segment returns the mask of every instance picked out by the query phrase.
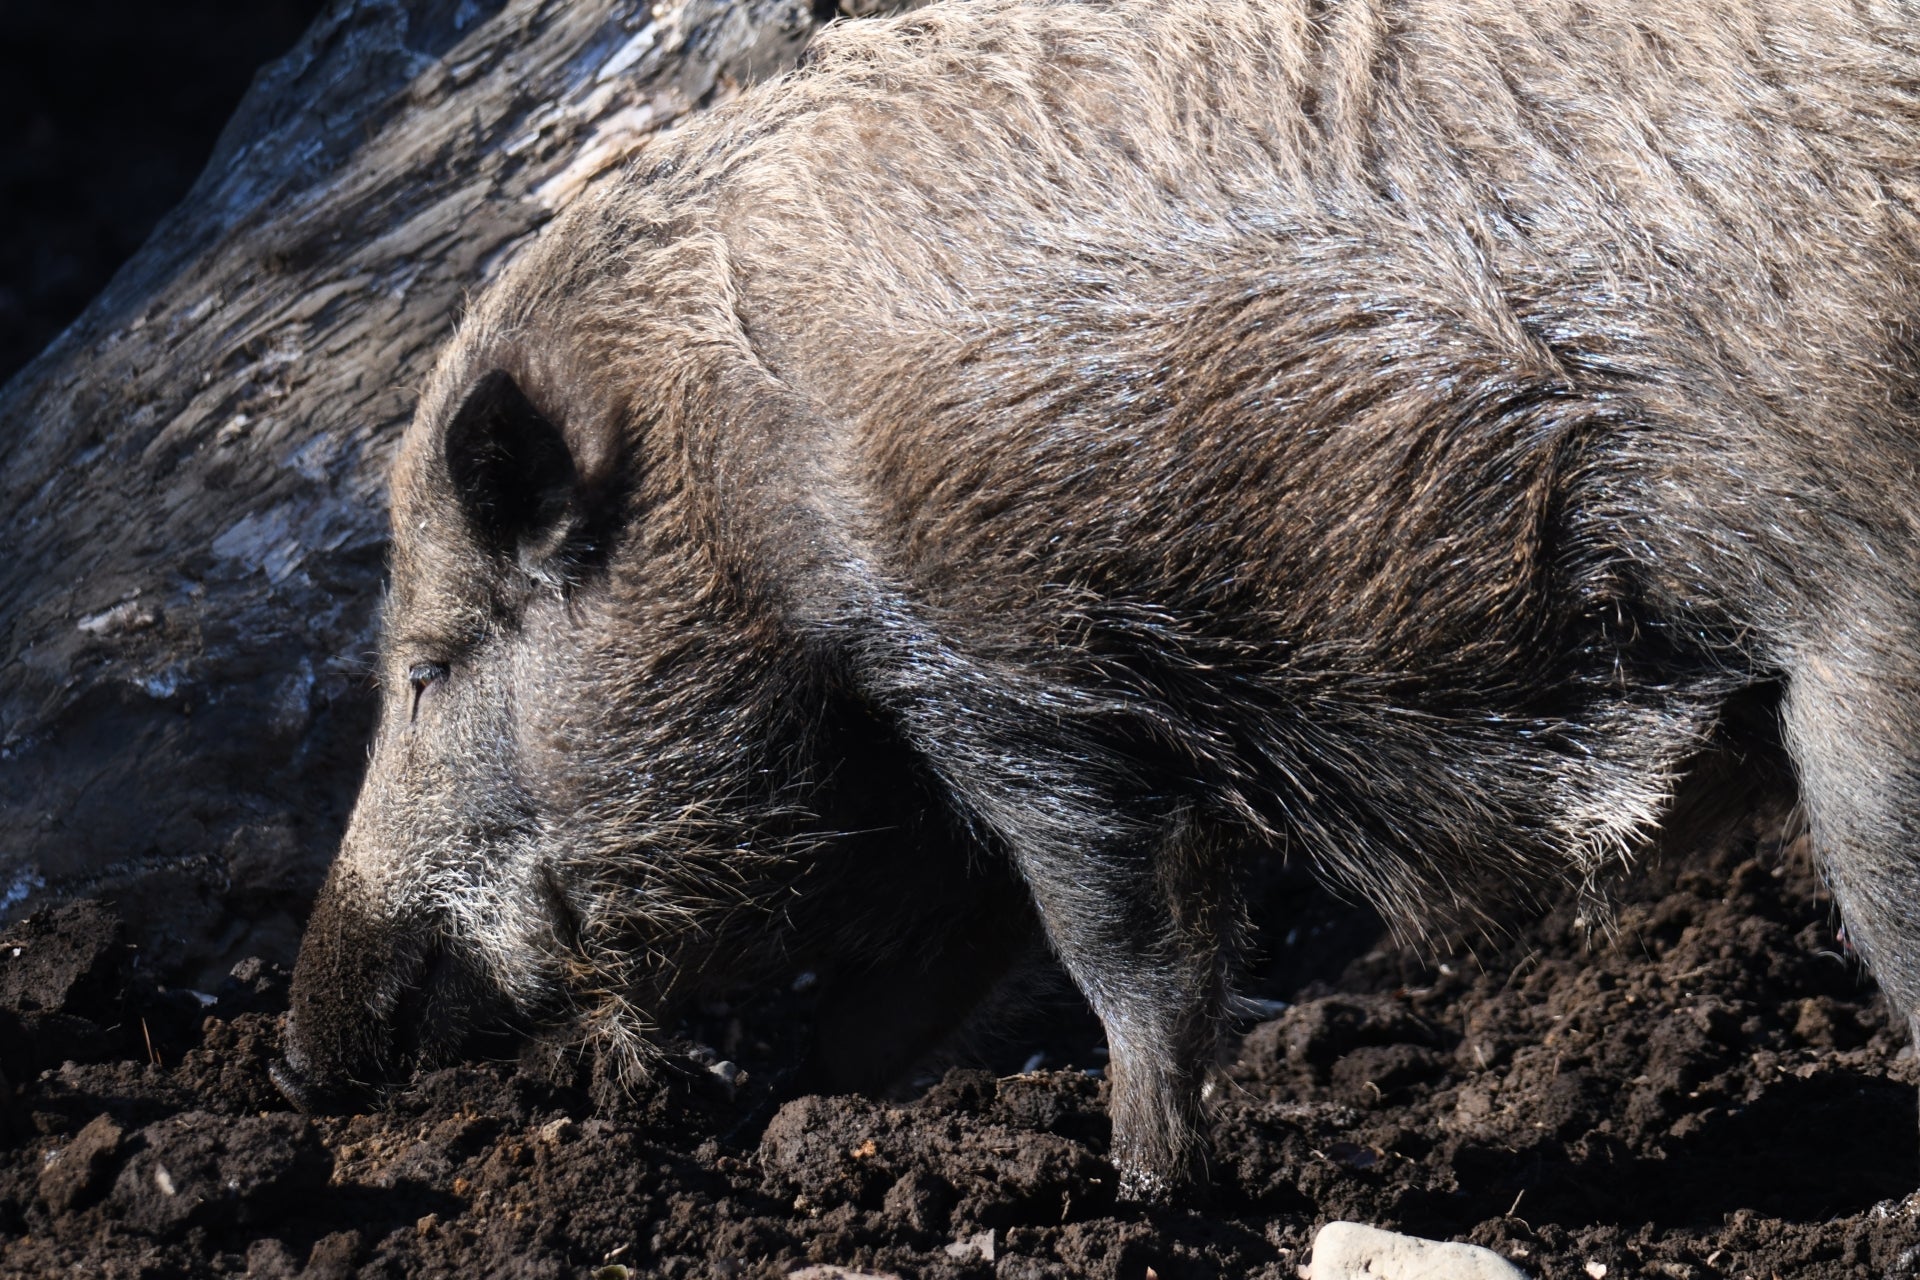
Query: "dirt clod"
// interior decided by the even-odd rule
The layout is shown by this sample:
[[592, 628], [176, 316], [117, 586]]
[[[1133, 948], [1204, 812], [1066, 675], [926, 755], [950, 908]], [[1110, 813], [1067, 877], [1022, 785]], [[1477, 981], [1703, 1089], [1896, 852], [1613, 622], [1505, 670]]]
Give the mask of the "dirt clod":
[[51, 1153], [38, 1178], [38, 1192], [52, 1214], [63, 1215], [84, 1207], [101, 1192], [108, 1173], [115, 1167], [124, 1132], [110, 1116], [103, 1113], [87, 1124], [66, 1147]]
[[81, 900], [32, 917], [15, 928], [0, 949], [0, 1003], [19, 1014], [40, 1013], [94, 1015], [107, 1007], [118, 993], [115, 980], [124, 956], [123, 928], [118, 917], [95, 902]]
[[115, 1181], [108, 1206], [113, 1217], [133, 1229], [160, 1236], [176, 1234], [184, 1227], [255, 1223], [279, 1218], [292, 1199], [324, 1188], [333, 1163], [305, 1118], [286, 1114], [232, 1117], [190, 1111], [146, 1126], [134, 1138], [139, 1151], [130, 1158]]

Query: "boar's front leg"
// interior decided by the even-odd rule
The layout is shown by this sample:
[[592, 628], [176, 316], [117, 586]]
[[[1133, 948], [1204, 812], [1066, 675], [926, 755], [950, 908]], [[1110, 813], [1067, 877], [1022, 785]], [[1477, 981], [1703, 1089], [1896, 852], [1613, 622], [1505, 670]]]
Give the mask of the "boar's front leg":
[[[1108, 778], [1094, 779], [1098, 749], [1040, 744], [1029, 730], [1035, 714], [1025, 709], [996, 736], [947, 737], [933, 752], [962, 804], [1004, 847], [1029, 888], [1047, 940], [1102, 1023], [1108, 1037], [1113, 1153], [1123, 1198], [1163, 1202], [1202, 1176], [1205, 1154], [1201, 1125], [1201, 1092], [1215, 1049], [1241, 913], [1222, 849], [1178, 810], [1154, 818], [1137, 782], [1129, 789]], [[947, 735], [970, 717], [944, 717]]]
[[1042, 844], [1016, 851], [1053, 947], [1100, 1019], [1108, 1037], [1113, 1154], [1123, 1198], [1161, 1202], [1204, 1177], [1205, 1145], [1200, 1104], [1206, 1075], [1213, 1066], [1240, 914], [1231, 879], [1216, 846], [1185, 820], [1173, 820], [1148, 844], [1088, 849]]
[[1106, 1030], [1116, 1169], [1121, 1197], [1162, 1202], [1204, 1176], [1205, 1146], [1199, 1097], [1213, 1063], [1240, 913], [1218, 849], [1182, 819], [1172, 819], [1156, 840], [1130, 846], [1066, 846], [1049, 842], [1016, 846], [1015, 859], [1032, 890], [1048, 939]]

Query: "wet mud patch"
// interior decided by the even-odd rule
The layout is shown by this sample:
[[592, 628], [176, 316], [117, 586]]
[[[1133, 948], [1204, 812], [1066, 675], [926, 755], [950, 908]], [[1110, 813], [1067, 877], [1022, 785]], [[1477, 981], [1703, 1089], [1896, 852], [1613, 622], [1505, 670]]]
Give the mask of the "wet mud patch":
[[785, 1276], [812, 1266], [930, 1277], [1295, 1276], [1316, 1226], [1337, 1217], [1487, 1245], [1543, 1277], [1881, 1277], [1920, 1274], [1920, 1160], [1913, 1056], [1847, 949], [1803, 842], [1781, 837], [1778, 812], [1729, 839], [1666, 862], [1622, 886], [1613, 929], [1597, 932], [1572, 897], [1493, 943], [1439, 957], [1394, 949], [1371, 916], [1285, 873], [1264, 894], [1265, 948], [1252, 984], [1272, 1016], [1248, 1023], [1214, 1087], [1212, 1187], [1204, 1200], [1162, 1211], [1115, 1203], [1098, 1028], [1083, 1018], [1047, 1016], [1013, 1028], [985, 1067], [955, 1067], [896, 1098], [791, 1096], [810, 1006], [784, 989], [694, 1011], [666, 1068], [643, 1087], [620, 1086], [583, 1055], [552, 1046], [421, 1076], [366, 1114], [298, 1116], [268, 1080], [285, 1002], [285, 972], [249, 961], [215, 992], [178, 991], [144, 969], [107, 904], [73, 903], [13, 927], [1, 951], [0, 1272], [152, 1276]]

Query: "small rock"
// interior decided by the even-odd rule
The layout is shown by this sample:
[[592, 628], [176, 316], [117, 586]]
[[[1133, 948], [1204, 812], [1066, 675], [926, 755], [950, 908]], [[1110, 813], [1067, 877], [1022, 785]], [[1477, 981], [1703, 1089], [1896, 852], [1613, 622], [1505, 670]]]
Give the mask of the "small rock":
[[708, 1065], [707, 1071], [719, 1081], [726, 1098], [730, 1101], [735, 1097], [738, 1087], [746, 1078], [746, 1074], [735, 1062], [728, 1060], [721, 1060]]
[[994, 1262], [996, 1258], [995, 1231], [988, 1229], [946, 1245], [944, 1251], [946, 1255], [961, 1262]]
[[1526, 1280], [1526, 1273], [1489, 1249], [1464, 1244], [1432, 1241], [1350, 1222], [1330, 1222], [1320, 1229], [1313, 1241], [1309, 1280]]
[[896, 1273], [886, 1273], [859, 1271], [831, 1264], [819, 1264], [806, 1267], [787, 1273], [787, 1280], [904, 1280]]

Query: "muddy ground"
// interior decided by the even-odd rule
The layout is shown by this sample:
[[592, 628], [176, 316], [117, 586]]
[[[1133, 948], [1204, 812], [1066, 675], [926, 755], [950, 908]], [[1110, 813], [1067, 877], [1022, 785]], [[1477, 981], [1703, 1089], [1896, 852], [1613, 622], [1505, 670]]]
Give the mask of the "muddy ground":
[[1727, 840], [1660, 864], [1620, 888], [1617, 931], [1595, 935], [1574, 899], [1442, 960], [1396, 949], [1374, 919], [1288, 872], [1263, 897], [1267, 949], [1251, 985], [1289, 1008], [1249, 1027], [1217, 1090], [1211, 1199], [1173, 1211], [1115, 1205], [1097, 1027], [1083, 1016], [1040, 1016], [997, 1047], [997, 1068], [955, 1068], [904, 1098], [780, 1096], [806, 1030], [811, 990], [760, 992], [702, 1010], [681, 1027], [672, 1071], [633, 1095], [608, 1086], [581, 1054], [532, 1045], [518, 1059], [426, 1074], [367, 1114], [303, 1116], [291, 1111], [267, 1079], [287, 989], [283, 969], [245, 961], [217, 993], [169, 990], [127, 945], [111, 905], [83, 902], [40, 913], [0, 938], [0, 1067], [11, 1081], [0, 1161], [0, 1273], [10, 1276], [783, 1276], [815, 1262], [904, 1276], [1293, 1277], [1317, 1225], [1341, 1217], [1489, 1245], [1543, 1277], [1899, 1277], [1920, 1271], [1915, 1063], [1848, 951], [1802, 841], [1785, 838], [1776, 811]]

